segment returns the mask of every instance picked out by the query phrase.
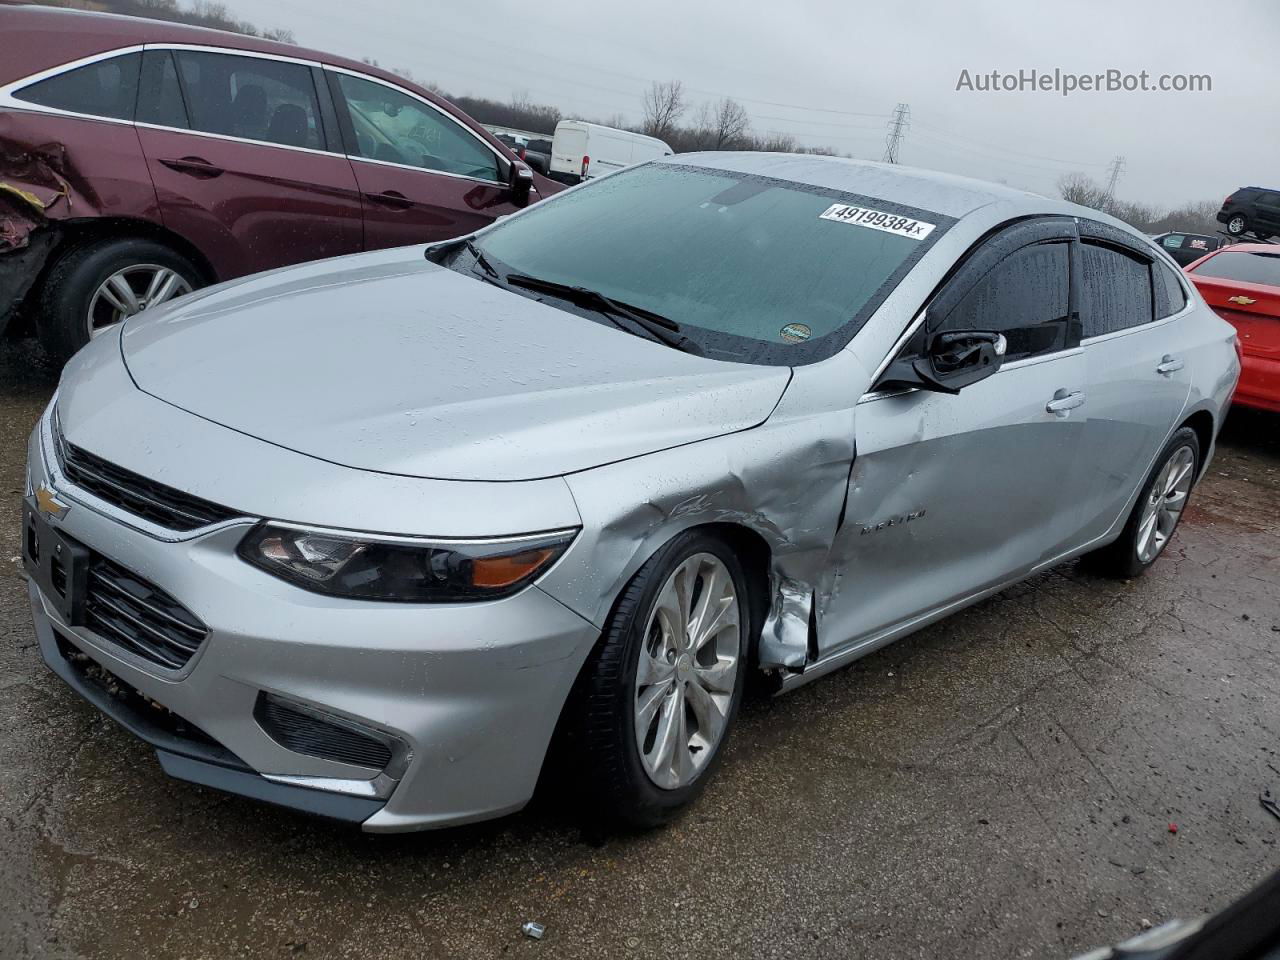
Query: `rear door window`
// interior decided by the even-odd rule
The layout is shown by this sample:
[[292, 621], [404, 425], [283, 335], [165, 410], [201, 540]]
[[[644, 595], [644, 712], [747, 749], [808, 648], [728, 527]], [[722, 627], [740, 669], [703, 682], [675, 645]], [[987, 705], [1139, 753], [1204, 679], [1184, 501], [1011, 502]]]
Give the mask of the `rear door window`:
[[1080, 287], [1084, 338], [1096, 337], [1145, 324], [1154, 320], [1152, 276], [1150, 263], [1141, 257], [1123, 249], [1086, 240], [1081, 245], [1082, 280]]
[[288, 146], [323, 149], [325, 145], [315, 87], [310, 68], [302, 64], [270, 59], [183, 50], [174, 51], [192, 130]]
[[136, 122], [184, 129], [188, 127], [188, 118], [172, 54], [169, 50], [149, 50], [144, 53], [141, 76], [137, 113]]
[[337, 73], [338, 87], [345, 101], [355, 136], [354, 148], [348, 151], [354, 156], [501, 183], [497, 155], [475, 135], [437, 109], [390, 86], [344, 73]]
[[140, 54], [135, 52], [106, 59], [69, 70], [27, 86], [11, 94], [15, 99], [46, 107], [99, 117], [133, 121], [137, 96]]
[[1045, 242], [1024, 247], [1012, 253], [993, 268], [963, 296], [934, 329], [941, 331], [981, 330], [1003, 332], [1007, 341], [1006, 360], [1014, 360], [1056, 351], [1064, 346], [1069, 316], [1069, 244], [1065, 242]]
[[1182, 247], [1186, 239], [1183, 235], [1171, 234], [1161, 238], [1160, 243], [1167, 249], [1176, 250]]
[[1229, 250], [1218, 254], [1202, 263], [1192, 271], [1193, 275], [1219, 278], [1236, 281], [1280, 287], [1280, 254], [1234, 251]]

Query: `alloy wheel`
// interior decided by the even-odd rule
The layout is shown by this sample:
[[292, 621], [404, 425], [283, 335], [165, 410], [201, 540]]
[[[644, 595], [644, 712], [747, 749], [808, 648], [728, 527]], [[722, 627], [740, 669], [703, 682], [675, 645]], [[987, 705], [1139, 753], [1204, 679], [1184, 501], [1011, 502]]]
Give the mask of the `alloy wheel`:
[[191, 292], [192, 288], [186, 279], [170, 268], [155, 264], [134, 264], [117, 271], [105, 279], [90, 300], [86, 318], [89, 339], [100, 335], [134, 314], [183, 294]]
[[647, 620], [639, 654], [634, 695], [635, 740], [645, 772], [656, 786], [674, 790], [693, 782], [712, 756], [726, 728], [740, 657], [740, 602], [731, 573], [722, 561], [705, 551], [686, 558], [669, 576], [659, 592]]
[[1139, 522], [1136, 547], [1138, 558], [1144, 565], [1154, 560], [1166, 546], [1180, 518], [1193, 482], [1195, 456], [1190, 446], [1180, 446], [1170, 455], [1147, 496]]
[[1243, 232], [1245, 228], [1245, 218], [1241, 215], [1236, 215], [1229, 220], [1227, 227], [1228, 232], [1234, 235], [1237, 235]]

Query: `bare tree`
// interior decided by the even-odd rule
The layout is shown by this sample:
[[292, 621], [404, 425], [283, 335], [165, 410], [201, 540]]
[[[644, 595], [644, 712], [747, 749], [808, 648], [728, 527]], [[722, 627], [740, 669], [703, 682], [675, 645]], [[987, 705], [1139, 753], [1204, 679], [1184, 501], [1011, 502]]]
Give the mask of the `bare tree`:
[[711, 149], [718, 150], [732, 149], [743, 141], [749, 132], [750, 120], [746, 111], [740, 104], [729, 97], [725, 97], [709, 109], [706, 114], [710, 121], [707, 125], [710, 135]]
[[673, 130], [686, 108], [682, 84], [678, 79], [665, 82], [654, 81], [643, 97], [643, 132], [651, 136], [663, 138]]
[[1106, 188], [1082, 173], [1077, 173], [1064, 174], [1058, 181], [1058, 187], [1060, 194], [1064, 200], [1101, 210], [1107, 202]]

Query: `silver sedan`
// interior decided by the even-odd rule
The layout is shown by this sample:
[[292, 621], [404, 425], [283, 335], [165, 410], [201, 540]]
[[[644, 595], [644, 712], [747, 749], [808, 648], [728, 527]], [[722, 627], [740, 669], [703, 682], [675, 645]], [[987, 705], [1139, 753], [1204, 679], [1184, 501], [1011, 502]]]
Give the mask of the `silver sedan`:
[[717, 153], [652, 162], [563, 193], [461, 240], [308, 264], [213, 287], [128, 319], [78, 353], [31, 438], [23, 543], [37, 633], [46, 662], [78, 692], [152, 744], [171, 775], [388, 832], [459, 823], [515, 811], [530, 799], [552, 743], [561, 745], [590, 809], [638, 826], [663, 823], [694, 798], [715, 770], [751, 672], [780, 692], [796, 687], [1035, 572], [1076, 557], [1120, 578], [1138, 576], [1166, 550], [1195, 482], [1205, 471], [1239, 371], [1233, 333], [1147, 238], [1097, 212], [980, 182], [836, 158]]

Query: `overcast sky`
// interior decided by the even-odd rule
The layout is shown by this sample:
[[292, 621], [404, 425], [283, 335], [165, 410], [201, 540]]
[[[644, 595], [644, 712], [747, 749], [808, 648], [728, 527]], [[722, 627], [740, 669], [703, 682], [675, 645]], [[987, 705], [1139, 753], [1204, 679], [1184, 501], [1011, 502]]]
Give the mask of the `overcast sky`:
[[[1201, 0], [1010, 2], [854, 2], [850, 0], [651, 0], [589, 4], [567, 0], [488, 0], [483, 5], [431, 0], [230, 0], [234, 14], [264, 27], [289, 27], [300, 44], [403, 69], [450, 92], [508, 100], [515, 92], [558, 107], [565, 115], [604, 120], [618, 114], [638, 123], [642, 93], [652, 80], [680, 79], [693, 105], [728, 94], [746, 106], [756, 132], [778, 131], [861, 158], [881, 159], [889, 116], [897, 102], [909, 103], [912, 121], [900, 151], [901, 162], [1000, 181], [1042, 193], [1055, 193], [1059, 176], [1076, 170], [1104, 180], [1112, 157], [1126, 158], [1116, 196], [1163, 206], [1221, 198], [1237, 186], [1280, 180], [1280, 99], [1275, 86], [1276, 51], [1280, 48], [1280, 2], [1253, 0], [1224, 4]], [[1212, 92], [991, 93], [956, 91], [959, 75], [1034, 69], [1089, 74], [1113, 68], [1128, 73], [1209, 74]]]

